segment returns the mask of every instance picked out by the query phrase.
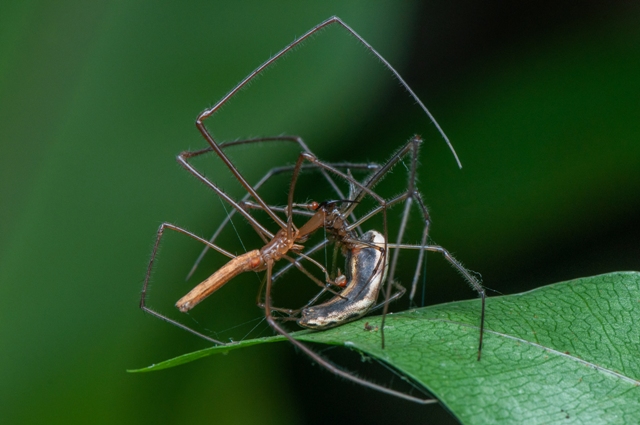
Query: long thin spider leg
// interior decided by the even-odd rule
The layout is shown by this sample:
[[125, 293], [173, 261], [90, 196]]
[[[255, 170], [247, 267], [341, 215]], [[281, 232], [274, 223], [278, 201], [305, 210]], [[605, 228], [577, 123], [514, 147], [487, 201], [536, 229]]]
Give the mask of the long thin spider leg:
[[335, 295], [337, 295], [337, 293], [329, 288], [331, 284], [328, 273], [325, 267], [313, 259], [306, 256], [307, 255], [300, 254], [302, 257], [316, 266], [321, 269], [325, 276], [326, 282], [323, 282], [318, 279], [312, 274], [301, 264], [296, 260], [287, 255], [283, 256], [283, 259], [287, 260], [314, 282], [324, 290], [328, 290]]
[[[393, 167], [395, 167], [407, 154], [416, 152], [418, 146], [422, 143], [422, 139], [415, 134], [407, 143], [398, 150], [382, 165], [362, 184], [368, 188], [371, 189], [381, 181]], [[362, 199], [368, 192], [362, 189], [361, 189], [354, 198], [354, 202], [344, 213], [348, 213], [353, 210]], [[417, 155], [413, 155], [413, 161], [417, 161]]]
[[381, 204], [385, 204], [385, 200], [371, 189], [372, 188], [366, 183], [361, 183], [359, 182], [351, 176], [341, 171], [337, 168], [328, 163], [319, 160], [315, 155], [308, 153], [301, 153], [298, 161], [305, 160], [340, 177], [346, 181], [360, 189], [362, 191], [369, 195]]
[[387, 299], [381, 302], [369, 310], [369, 313], [373, 312], [383, 307], [393, 301], [401, 297], [406, 292], [406, 288], [403, 286], [396, 282], [392, 282], [393, 286], [397, 289], [397, 292], [396, 292]]
[[[385, 207], [382, 211], [383, 216], [384, 236], [384, 246], [385, 252], [388, 252], [389, 247], [388, 238], [388, 229], [387, 214], [387, 210]], [[385, 311], [382, 318], [380, 327], [381, 347], [383, 350], [385, 347], [384, 321], [386, 316], [386, 311]], [[388, 300], [390, 297], [390, 290], [388, 289], [385, 295], [385, 300]], [[388, 260], [385, 254], [383, 267], [386, 268], [387, 264], [386, 263]], [[388, 301], [385, 305], [385, 310], [389, 304]]]
[[361, 225], [373, 217], [378, 214], [384, 209], [390, 208], [403, 201], [406, 201], [410, 196], [409, 192], [405, 192], [401, 194], [387, 201], [386, 201], [384, 205], [380, 205], [376, 207], [364, 215], [357, 221], [347, 226], [347, 230], [352, 230], [357, 226]]
[[[292, 142], [297, 144], [301, 147], [302, 151], [311, 153], [311, 151], [301, 137], [297, 136], [275, 136], [269, 137], [256, 138], [234, 141], [221, 143], [219, 147], [224, 148], [231, 146], [246, 144], [267, 142], [274, 141]], [[323, 177], [327, 180], [339, 197], [345, 197], [342, 194], [340, 189], [332, 178], [325, 170], [320, 170]], [[344, 163], [343, 167], [361, 168], [364, 165], [369, 169], [375, 169], [376, 164], [354, 164], [348, 165], [350, 163]], [[210, 147], [208, 151], [213, 151]], [[253, 188], [257, 190], [257, 186]], [[252, 194], [248, 194], [249, 197]]]
[[[242, 201], [239, 203], [247, 209], [258, 210], [263, 210], [262, 206], [258, 204], [254, 203], [250, 201]], [[307, 210], [293, 209], [292, 212], [295, 215], [310, 217], [316, 214], [312, 211]], [[273, 206], [269, 206], [273, 211], [277, 212], [286, 213], [287, 211], [287, 207]], [[308, 207], [312, 204], [295, 204], [294, 202], [293, 207], [297, 208], [300, 207]]]
[[[418, 136], [414, 136], [403, 149], [396, 153], [395, 158], [401, 159], [406, 153], [410, 153], [411, 159], [411, 163], [406, 194], [405, 206], [402, 217], [396, 240], [396, 244], [401, 244], [405, 233], [413, 199], [416, 195], [415, 184], [417, 168], [418, 148], [422, 141]], [[400, 249], [394, 249], [390, 265], [385, 294], [385, 300], [389, 300], [391, 296], [392, 288], [395, 282], [395, 275]], [[383, 310], [380, 329], [381, 329], [381, 335], [383, 335], [386, 316], [389, 308], [389, 303], [385, 303]], [[426, 223], [424, 235], [425, 239], [429, 226], [429, 219], [427, 209], [424, 209]], [[421, 265], [422, 255], [418, 261]]]
[[481, 307], [480, 330], [478, 354], [478, 360], [480, 360], [483, 340], [485, 313], [485, 309], [486, 295], [484, 287], [481, 284], [458, 260], [443, 247], [436, 245], [427, 245], [389, 244], [390, 248], [411, 249], [422, 250], [440, 253], [463, 277], [478, 294], [481, 299]]
[[353, 374], [341, 369], [324, 358], [304, 344], [292, 337], [281, 325], [277, 323], [276, 319], [272, 314], [271, 299], [272, 275], [271, 277], [272, 267], [272, 263], [268, 263], [267, 268], [265, 299], [264, 307], [266, 320], [275, 331], [282, 335], [311, 358], [318, 364], [334, 374], [343, 378], [372, 389], [407, 400], [422, 404], [428, 404], [437, 403], [436, 399], [423, 399], [406, 394], [374, 383], [358, 377]]
[[[364, 182], [360, 183], [351, 176], [342, 172], [338, 169], [330, 164], [320, 160], [312, 154], [308, 153], [301, 153], [300, 156], [311, 163], [332, 173], [340, 177], [359, 189], [358, 195], [352, 202], [348, 203], [349, 208], [344, 211], [345, 214], [350, 214], [364, 196], [368, 194], [379, 203], [379, 209], [384, 209], [388, 207], [388, 202], [383, 198], [373, 191], [373, 187], [384, 177], [386, 173], [402, 159], [408, 152], [414, 152], [422, 141], [419, 136], [415, 136], [398, 151], [368, 179]], [[360, 219], [351, 228], [361, 224], [364, 220]], [[412, 186], [408, 193], [411, 195], [414, 190]], [[415, 171], [413, 177], [415, 180]]]
[[146, 304], [146, 300], [149, 283], [153, 267], [157, 254], [161, 240], [164, 234], [165, 229], [169, 229], [188, 236], [212, 248], [230, 258], [235, 258], [234, 255], [187, 230], [174, 225], [170, 223], [162, 223], [157, 232], [156, 240], [152, 252], [151, 258], [148, 265], [143, 286], [141, 293], [140, 304], [140, 308], [144, 311], [154, 316], [185, 330], [202, 338], [216, 344], [224, 345], [224, 343], [194, 330], [150, 308]]
[[[342, 242], [353, 247], [358, 247], [355, 249], [361, 249], [364, 247], [375, 249], [381, 252], [380, 260], [375, 265], [373, 271], [371, 271], [371, 276], [378, 274], [378, 271], [385, 268], [388, 261], [386, 252], [389, 252], [384, 248], [374, 243], [359, 239], [353, 239], [345, 238]], [[402, 285], [394, 282], [393, 284], [399, 291], [391, 296], [385, 296], [385, 301], [378, 305], [381, 306], [389, 303], [403, 295], [406, 290]], [[352, 294], [354, 298], [358, 298], [363, 291], [367, 290], [367, 286], [362, 285], [360, 290]]]
[[[254, 199], [257, 202], [264, 207], [266, 212], [280, 228], [284, 229], [288, 226], [276, 215], [270, 210], [265, 202], [246, 180], [235, 166], [229, 159], [220, 146], [214, 141], [205, 128], [201, 121], [202, 116], [199, 116], [196, 122], [196, 126], [205, 138], [213, 150], [225, 164], [244, 188]], [[182, 153], [177, 159], [189, 170], [195, 175], [209, 185], [220, 195], [222, 193], [217, 188], [191, 166], [187, 162], [188, 156], [184, 157]], [[243, 213], [239, 209], [238, 212]], [[231, 205], [235, 208], [234, 204]]]
[[[391, 299], [392, 286], [399, 286], [403, 288], [402, 294], [405, 292], [405, 288], [395, 281], [395, 273], [400, 250], [398, 249], [393, 249], [393, 252], [385, 292], [385, 303], [383, 310], [380, 328], [383, 330], [387, 313], [389, 308], [389, 302]], [[401, 243], [405, 231], [412, 202], [412, 198], [410, 195], [406, 200], [405, 206], [402, 217], [396, 240], [397, 245]]]
[[[317, 32], [330, 25], [337, 24], [343, 28], [367, 49], [389, 70], [426, 114], [442, 136], [452, 153], [459, 167], [461, 168], [461, 164], [453, 147], [448, 138], [431, 113], [400, 75], [383, 56], [379, 53], [363, 38], [337, 16], [334, 16], [314, 27], [285, 47], [253, 71], [211, 108], [206, 110], [201, 113], [196, 122], [197, 127], [207, 141], [227, 165], [237, 178], [247, 186], [249, 186], [222, 151], [219, 146], [208, 132], [204, 126], [203, 121], [214, 114], [218, 110], [233, 96], [243, 88], [253, 79], [265, 69]], [[257, 202], [261, 203], [257, 194], [253, 191], [252, 195]]]
[[[329, 240], [324, 240], [313, 247], [304, 252], [305, 256], [310, 256], [324, 247], [329, 244]], [[291, 263], [283, 267], [273, 274], [273, 279], [275, 280], [279, 279], [282, 275], [296, 265]], [[295, 261], [298, 262], [298, 260]]]
[[[274, 235], [259, 223], [234, 200], [221, 189], [207, 178], [188, 162], [188, 159], [192, 156], [192, 152], [183, 152], [177, 156], [177, 162], [193, 175], [212, 189], [214, 192], [228, 203], [249, 222], [254, 224], [254, 227], [260, 231], [263, 235], [271, 239]], [[271, 216], [276, 217], [277, 220], [281, 220], [272, 212], [269, 211]]]
[[[264, 244], [267, 244], [270, 240], [264, 236], [254, 224], [255, 219], [254, 221], [249, 222], [250, 225], [262, 240]], [[243, 201], [239, 201], [238, 203], [244, 210], [248, 212], [251, 208]], [[227, 215], [228, 221], [224, 220], [223, 223], [226, 224], [227, 222], [231, 222], [230, 215]], [[205, 248], [207, 248], [206, 245]], [[234, 211], [236, 210], [231, 210]]]
[[[420, 193], [416, 192], [414, 195], [416, 202], [420, 209], [423, 215], [425, 223], [421, 242], [421, 246], [427, 244], [428, 240], [428, 235], [430, 228], [430, 219], [428, 211]], [[410, 301], [413, 301], [415, 294], [422, 267], [422, 264], [424, 260], [424, 250], [421, 250], [418, 259], [411, 287], [410, 298], [409, 296]]]
[[[422, 139], [414, 136], [408, 144], [410, 148], [411, 164], [406, 193], [407, 197], [397, 237], [397, 244], [401, 244], [405, 232], [410, 212], [413, 199], [417, 194], [415, 188], [417, 169], [418, 149]], [[389, 276], [389, 280], [393, 282], [399, 253], [398, 249], [394, 250], [390, 266]], [[425, 214], [426, 227], [428, 230], [429, 222], [429, 216], [425, 206], [424, 212]], [[388, 285], [388, 291], [390, 291], [390, 285]]]
[[300, 154], [293, 170], [290, 185], [288, 196], [287, 209], [287, 235], [291, 236], [293, 233], [293, 216], [292, 212], [295, 187], [296, 187], [297, 180], [303, 164], [303, 155], [305, 154]]
[[[336, 296], [340, 296], [339, 293], [331, 289], [331, 284], [328, 280], [329, 278], [328, 274], [322, 265], [321, 265], [314, 260], [306, 257], [306, 259], [315, 263], [319, 267], [324, 270], [325, 276], [327, 280], [327, 283], [323, 283], [320, 281], [298, 262], [289, 256], [286, 255], [282, 258], [288, 261], [302, 272], [315, 283], [322, 288], [315, 296], [302, 307], [296, 309], [276, 307], [272, 306], [272, 310], [281, 312], [285, 312], [290, 316], [297, 314], [303, 309], [315, 303], [324, 293], [329, 292]], [[258, 301], [257, 303], [259, 307], [264, 308], [264, 302], [260, 299], [260, 295], [264, 289], [262, 284], [258, 296]], [[275, 282], [275, 277], [272, 277]]]

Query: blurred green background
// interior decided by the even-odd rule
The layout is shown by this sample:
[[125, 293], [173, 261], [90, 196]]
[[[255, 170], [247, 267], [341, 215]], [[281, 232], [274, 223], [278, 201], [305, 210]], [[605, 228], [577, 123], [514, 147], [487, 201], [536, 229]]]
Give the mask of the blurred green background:
[[[637, 270], [640, 257], [640, 14], [636, 2], [476, 2], [462, 0], [447, 2], [182, 2], [1, 2], [0, 24], [0, 296], [3, 301], [0, 324], [0, 420], [4, 423], [182, 423], [200, 421], [220, 423], [441, 423], [449, 417], [439, 406], [420, 407], [366, 390], [329, 375], [287, 344], [257, 347], [152, 374], [127, 374], [124, 369], [140, 367], [208, 345], [195, 338], [138, 310], [139, 293], [157, 227], [165, 220], [208, 236], [225, 213], [214, 195], [175, 164], [174, 156], [181, 151], [206, 146], [193, 124], [198, 113], [212, 105], [254, 68], [311, 27], [334, 14], [342, 17], [397, 68], [446, 130], [464, 165], [461, 171], [431, 125], [381, 64], [339, 28], [328, 29], [288, 56], [226, 106], [207, 125], [220, 140], [282, 134], [301, 134], [320, 159], [382, 162], [416, 132], [427, 139], [421, 153], [420, 185], [433, 217], [432, 237], [481, 275], [491, 294], [512, 293], [563, 280], [618, 270]], [[154, 276], [152, 306], [168, 291], [185, 293], [184, 277], [201, 247], [173, 234], [165, 241]], [[220, 294], [220, 330], [259, 316], [255, 277]], [[426, 302], [439, 302], [475, 296], [439, 258], [429, 259]], [[253, 182], [270, 166], [293, 162], [296, 152], [275, 146], [240, 148], [233, 156]], [[243, 193], [212, 158], [197, 162], [233, 196]], [[274, 187], [270, 193], [280, 200], [287, 190]], [[216, 265], [211, 261], [203, 265], [202, 277]]]

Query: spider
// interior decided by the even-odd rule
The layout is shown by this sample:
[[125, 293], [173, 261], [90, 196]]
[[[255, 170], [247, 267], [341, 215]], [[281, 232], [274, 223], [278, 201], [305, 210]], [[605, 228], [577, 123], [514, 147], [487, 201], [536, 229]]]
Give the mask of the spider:
[[[316, 157], [301, 138], [292, 136], [266, 137], [218, 143], [204, 125], [204, 121], [213, 115], [233, 96], [264, 70], [298, 45], [327, 26], [336, 25], [344, 29], [372, 53], [395, 76], [440, 132], [460, 166], [459, 160], [448, 139], [431, 114], [393, 67], [369, 44], [338, 17], [332, 17], [313, 28], [287, 46], [252, 72], [211, 108], [201, 113], [196, 120], [196, 126], [209, 146], [202, 150], [181, 152], [177, 158], [179, 164], [216, 193], [232, 210], [209, 240], [170, 223], [163, 223], [159, 228], [142, 289], [140, 306], [144, 311], [216, 344], [224, 344], [148, 307], [146, 301], [150, 278], [160, 242], [166, 228], [200, 241], [205, 247], [189, 275], [193, 273], [205, 251], [212, 249], [229, 258], [229, 262], [175, 303], [179, 310], [185, 312], [195, 307], [198, 303], [239, 274], [248, 271], [266, 271], [264, 282], [264, 299], [259, 301], [269, 325], [319, 364], [336, 375], [376, 390], [422, 404], [433, 403], [434, 399], [423, 399], [382, 386], [342, 370], [291, 336], [274, 312], [283, 312], [295, 316], [299, 325], [314, 328], [325, 328], [338, 325], [362, 316], [373, 308], [380, 289], [385, 284], [382, 322], [380, 326], [381, 341], [384, 349], [384, 320], [390, 301], [404, 294], [404, 287], [394, 280], [400, 249], [415, 249], [419, 251], [411, 292], [412, 298], [419, 278], [425, 251], [439, 252], [467, 281], [478, 293], [482, 300], [482, 307], [478, 361], [481, 353], [484, 317], [485, 293], [480, 283], [443, 247], [427, 244], [431, 219], [423, 199], [416, 187], [418, 150], [423, 140], [415, 135], [383, 165], [359, 163], [328, 163]], [[224, 152], [230, 146], [287, 141], [298, 146], [301, 151], [295, 165], [273, 168], [253, 187]], [[297, 268], [323, 289], [302, 309], [292, 310], [274, 307], [272, 303], [272, 284], [292, 267]], [[262, 247], [237, 256], [217, 245], [214, 241], [235, 214], [241, 215], [251, 226], [264, 243]], [[190, 159], [209, 153], [215, 153], [246, 191], [246, 195], [238, 201], [232, 198], [191, 164]], [[295, 188], [300, 173], [309, 170], [317, 171], [341, 199], [326, 202], [294, 203]], [[410, 160], [407, 189], [402, 193], [386, 200], [373, 189], [392, 168], [406, 158]], [[275, 175], [290, 172], [291, 177], [286, 208], [268, 205], [258, 193], [261, 186]], [[331, 244], [347, 256], [347, 276], [327, 270], [321, 263], [313, 259], [312, 255]], [[404, 236], [413, 203], [417, 206], [423, 225], [420, 245], [404, 244]], [[398, 204], [405, 204], [395, 241], [390, 241], [386, 210]], [[280, 229], [273, 233], [249, 213], [255, 209], [263, 211]], [[359, 227], [378, 214], [382, 216], [382, 228], [362, 234]], [[373, 199], [374, 208], [358, 219], [353, 210], [366, 198]], [[321, 229], [329, 236], [305, 251], [305, 244], [312, 235]], [[369, 175], [361, 181], [353, 177], [351, 170], [371, 171]], [[324, 274], [324, 281], [317, 278], [308, 269], [308, 265], [316, 267]], [[334, 296], [331, 300], [317, 305], [320, 295], [330, 291]], [[336, 180], [349, 185], [349, 193], [345, 197]], [[274, 273], [274, 265], [282, 259], [289, 263]], [[305, 216], [308, 220], [297, 226], [294, 222], [294, 216]]]

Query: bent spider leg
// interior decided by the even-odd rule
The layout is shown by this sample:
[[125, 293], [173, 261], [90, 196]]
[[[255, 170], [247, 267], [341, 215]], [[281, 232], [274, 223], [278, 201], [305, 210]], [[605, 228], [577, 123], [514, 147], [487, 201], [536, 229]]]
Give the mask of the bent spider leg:
[[[293, 267], [297, 267], [299, 260], [304, 258], [300, 257], [294, 261], [296, 264], [292, 263], [286, 265], [273, 274], [274, 281], [278, 280], [283, 275]], [[305, 256], [309, 256], [317, 252], [322, 249], [329, 244], [329, 240], [326, 239], [304, 252]]]
[[408, 249], [436, 252], [441, 254], [463, 277], [478, 294], [481, 299], [480, 332], [478, 350], [478, 361], [480, 361], [482, 348], [484, 328], [485, 313], [486, 295], [484, 287], [481, 284], [457, 259], [444, 248], [438, 245], [428, 245], [424, 242], [426, 239], [426, 231], [423, 237], [423, 243], [420, 245], [399, 244], [401, 245], [392, 244], [388, 245], [393, 248]]
[[[274, 238], [273, 234], [259, 223], [233, 199], [215, 184], [208, 179], [187, 161], [191, 158], [206, 152], [205, 150], [194, 152], [183, 152], [178, 155], [177, 160], [180, 165], [210, 188], [220, 197], [230, 205], [249, 222], [254, 224], [256, 229], [266, 237], [269, 238]], [[281, 219], [266, 207], [271, 218], [280, 225], [282, 223]], [[257, 194], [243, 179], [241, 182], [246, 189], [252, 191], [257, 197]], [[260, 199], [261, 203], [264, 204], [264, 200]]]
[[222, 254], [232, 259], [236, 258], [236, 256], [187, 230], [166, 222], [159, 227], [149, 263], [147, 269], [141, 293], [140, 304], [140, 308], [144, 311], [158, 318], [185, 330], [204, 339], [219, 345], [224, 345], [224, 343], [194, 330], [185, 325], [162, 314], [148, 307], [146, 303], [148, 287], [154, 263], [165, 229], [169, 229], [188, 236], [208, 246]]
[[[424, 228], [422, 237], [421, 241], [421, 245], [426, 245], [429, 237], [430, 221], [429, 214], [426, 206], [423, 201], [422, 196], [419, 192], [415, 192], [416, 203], [421, 211], [423, 215], [424, 221]], [[421, 250], [419, 254], [418, 260], [416, 264], [416, 268], [412, 282], [410, 295], [409, 299], [412, 301], [415, 295], [416, 290], [422, 267], [421, 267], [424, 260], [424, 250]]]
[[[330, 288], [332, 284], [342, 289], [342, 287], [331, 281], [327, 280], [327, 284], [324, 284], [306, 270], [294, 259], [288, 256], [283, 256], [283, 258], [291, 263], [298, 263], [294, 265], [298, 268], [309, 278], [323, 288], [302, 307], [295, 309], [271, 306], [271, 310], [285, 313], [289, 316], [294, 316], [304, 309], [314, 304], [327, 292], [328, 292], [339, 298], [345, 298], [339, 293]], [[264, 288], [265, 282], [264, 279], [258, 293], [257, 304], [260, 308], [264, 308], [264, 302], [261, 298]], [[324, 269], [324, 267], [312, 259], [305, 256], [302, 257], [317, 264], [320, 268]], [[275, 282], [276, 278], [272, 275], [273, 282]], [[326, 278], [329, 279], [327, 272], [325, 271]]]
[[[369, 51], [389, 70], [426, 114], [437, 129], [451, 151], [459, 167], [461, 167], [461, 164], [450, 141], [433, 116], [418, 97], [400, 75], [383, 56], [379, 53], [363, 38], [337, 16], [333, 16], [317, 25], [293, 41], [254, 70], [238, 84], [211, 108], [204, 111], [199, 115], [196, 121], [196, 126], [203, 136], [238, 179], [240, 181], [246, 183], [238, 171], [224, 153], [219, 145], [207, 130], [203, 124], [205, 120], [213, 115], [232, 97], [241, 90], [252, 80], [264, 70], [317, 32], [328, 26], [335, 24], [343, 28]], [[256, 193], [251, 190], [249, 191], [257, 202], [263, 204]]]
[[[405, 155], [409, 154], [411, 159], [407, 188], [405, 192], [388, 201], [381, 200], [378, 196], [379, 206], [347, 228], [352, 228], [363, 223], [374, 215], [382, 211], [385, 225], [385, 239], [387, 234], [386, 225], [386, 210], [395, 204], [404, 201], [405, 205], [395, 244], [388, 245], [394, 252], [391, 261], [386, 290], [380, 329], [382, 346], [384, 349], [384, 325], [389, 303], [393, 300], [398, 298], [405, 292], [404, 287], [395, 281], [395, 273], [400, 249], [407, 248], [402, 242], [414, 199], [422, 214], [424, 222], [421, 246], [429, 247], [420, 251], [412, 284], [412, 295], [414, 295], [425, 250], [432, 250], [441, 253], [463, 276], [478, 293], [482, 299], [482, 306], [478, 356], [478, 361], [481, 356], [485, 311], [485, 291], [478, 281], [447, 251], [441, 247], [436, 248], [426, 245], [431, 221], [428, 211], [420, 193], [416, 189], [418, 149], [422, 141], [419, 136], [414, 136], [405, 146], [398, 151], [366, 181], [362, 184], [330, 167], [325, 167], [330, 171], [348, 180], [360, 190], [353, 203], [347, 204], [344, 213], [348, 214], [365, 195], [374, 195], [373, 186], [379, 182], [393, 166], [397, 164]], [[305, 159], [324, 166], [319, 160], [305, 155]], [[391, 294], [392, 286], [400, 292], [396, 295]]]
[[[485, 311], [485, 292], [483, 287], [447, 250], [441, 247], [427, 245], [431, 221], [428, 210], [419, 191], [415, 188], [415, 184], [417, 176], [417, 152], [419, 147], [419, 143], [412, 144], [411, 163], [408, 185], [406, 195], [408, 195], [396, 243], [392, 248], [397, 247], [394, 251], [390, 269], [387, 289], [386, 294], [386, 299], [390, 299], [391, 289], [391, 285], [399, 285], [394, 279], [398, 256], [400, 249], [414, 249], [402, 244], [402, 237], [404, 233], [408, 219], [411, 206], [414, 200], [421, 213], [424, 224], [423, 232], [420, 246], [426, 247], [420, 250], [411, 286], [410, 300], [413, 300], [417, 286], [424, 258], [424, 253], [429, 250], [441, 253], [463, 276], [467, 280], [471, 287], [477, 291], [482, 300], [481, 321], [478, 354], [478, 360], [480, 360], [481, 356]], [[388, 307], [385, 304], [382, 316], [382, 324], [384, 323]], [[384, 328], [381, 324], [381, 332]]]
[[395, 300], [403, 296], [406, 291], [406, 288], [396, 282], [390, 282], [396, 288], [396, 292], [395, 292], [387, 299], [372, 307], [368, 312], [373, 312], [382, 308], [386, 305]]
[[385, 387], [359, 377], [338, 367], [326, 359], [301, 342], [295, 339], [278, 323], [276, 318], [272, 314], [271, 299], [272, 275], [271, 277], [272, 263], [268, 263], [267, 268], [266, 282], [265, 301], [264, 307], [266, 320], [274, 330], [283, 336], [317, 363], [332, 373], [343, 378], [371, 389], [379, 391], [383, 393], [421, 404], [430, 404], [439, 402], [435, 399], [423, 399]]

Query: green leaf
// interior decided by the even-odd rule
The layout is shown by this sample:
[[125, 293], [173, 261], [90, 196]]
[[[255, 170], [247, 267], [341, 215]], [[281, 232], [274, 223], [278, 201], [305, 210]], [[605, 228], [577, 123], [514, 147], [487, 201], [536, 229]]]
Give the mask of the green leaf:
[[[640, 416], [640, 274], [636, 272], [619, 272], [554, 284], [522, 294], [488, 298], [482, 361], [476, 361], [480, 305], [479, 300], [451, 303], [389, 315], [385, 327], [386, 349], [381, 349], [379, 332], [364, 330], [363, 322], [378, 326], [380, 317], [370, 317], [323, 332], [301, 332], [293, 334], [300, 340], [346, 346], [378, 358], [421, 383], [464, 424], [509, 423], [599, 423], [634, 423]], [[260, 343], [280, 341], [282, 336], [245, 341], [227, 346], [211, 348], [188, 354], [138, 371], [149, 371], [170, 367], [210, 355]]]
[[194, 361], [201, 358], [215, 354], [225, 354], [236, 349], [264, 343], [284, 341], [286, 338], [280, 335], [276, 336], [252, 339], [231, 343], [226, 345], [216, 346], [200, 350], [182, 355], [144, 368], [127, 370], [127, 372], [134, 373], [155, 371], [169, 368]]

